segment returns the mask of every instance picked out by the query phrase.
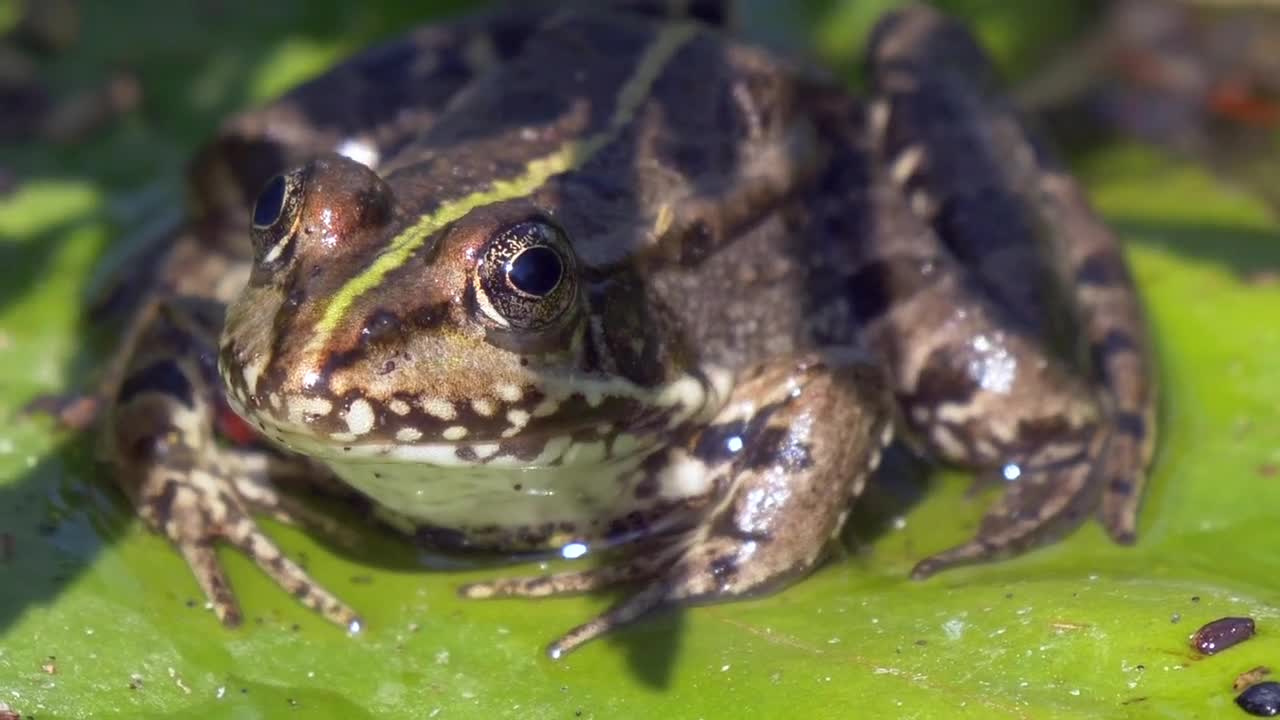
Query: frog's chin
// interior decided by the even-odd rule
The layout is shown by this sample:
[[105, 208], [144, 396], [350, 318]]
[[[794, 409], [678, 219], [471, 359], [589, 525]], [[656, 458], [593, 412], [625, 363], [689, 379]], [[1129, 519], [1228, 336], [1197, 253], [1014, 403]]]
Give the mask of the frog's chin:
[[[329, 466], [344, 482], [362, 492], [393, 517], [399, 518], [404, 529], [422, 526], [451, 529], [467, 535], [468, 529], [501, 527], [570, 526], [580, 529], [589, 527], [592, 520], [623, 514], [617, 506], [633, 496], [628, 487], [639, 480], [638, 469], [655, 448], [653, 443], [637, 444], [574, 443], [569, 435], [548, 440], [541, 454], [530, 460], [503, 455], [499, 444], [429, 444], [355, 447], [336, 458], [331, 447], [322, 453], [309, 453]], [[492, 542], [476, 537], [467, 542]], [[506, 547], [507, 541], [497, 541], [497, 547]]]
[[[595, 520], [624, 515], [623, 505], [632, 497], [627, 484], [644, 458], [633, 457], [590, 466], [556, 467], [499, 467], [474, 464], [448, 467], [396, 462], [357, 462], [331, 465], [333, 470], [349, 485], [374, 501], [384, 519], [404, 531], [412, 533], [421, 528], [446, 529], [465, 536], [467, 545], [495, 549], [533, 549], [527, 543], [484, 537], [483, 529], [556, 527], [565, 529], [564, 542], [582, 538]], [[564, 544], [551, 536], [536, 544], [542, 548]]]

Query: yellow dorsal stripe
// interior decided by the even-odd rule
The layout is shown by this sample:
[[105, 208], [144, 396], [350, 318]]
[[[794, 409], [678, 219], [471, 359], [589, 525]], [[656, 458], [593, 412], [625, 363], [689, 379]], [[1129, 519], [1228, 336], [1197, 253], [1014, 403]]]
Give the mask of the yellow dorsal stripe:
[[617, 136], [633, 117], [662, 70], [676, 51], [696, 33], [692, 25], [674, 25], [662, 30], [641, 57], [634, 72], [621, 89], [612, 115], [605, 129], [587, 137], [566, 142], [549, 154], [530, 161], [518, 176], [493, 181], [487, 188], [443, 203], [431, 213], [424, 215], [393, 239], [386, 249], [360, 274], [352, 278], [332, 297], [316, 327], [316, 332], [310, 344], [312, 349], [321, 349], [338, 324], [359, 296], [377, 286], [389, 272], [402, 265], [435, 232], [479, 207], [529, 195], [553, 176], [581, 166]]

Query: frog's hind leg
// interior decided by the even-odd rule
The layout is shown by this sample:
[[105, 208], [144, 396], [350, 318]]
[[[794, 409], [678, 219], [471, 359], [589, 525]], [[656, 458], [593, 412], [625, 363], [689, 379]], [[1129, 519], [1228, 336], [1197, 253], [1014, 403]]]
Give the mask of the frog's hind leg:
[[809, 357], [767, 364], [741, 380], [727, 406], [710, 426], [695, 434], [687, 445], [671, 449], [686, 469], [701, 464], [711, 487], [723, 488], [695, 528], [674, 538], [668, 545], [637, 553], [620, 565], [554, 576], [477, 584], [463, 590], [469, 598], [508, 595], [535, 596], [592, 590], [619, 582], [642, 579], [643, 588], [598, 617], [569, 631], [547, 648], [553, 659], [663, 606], [713, 602], [773, 590], [814, 568], [843, 524], [852, 498], [860, 491], [891, 435], [885, 382], [879, 371], [864, 361]]
[[[974, 276], [1005, 314], [1039, 328], [1031, 330], [1077, 359], [1099, 390], [1107, 441], [1097, 451], [1095, 484], [1101, 484], [1100, 518], [1117, 542], [1131, 542], [1135, 536], [1136, 516], [1154, 447], [1156, 395], [1155, 374], [1141, 304], [1115, 234], [1096, 216], [1082, 191], [1006, 99], [996, 92], [993, 67], [965, 27], [923, 4], [887, 15], [875, 31], [869, 52], [872, 81], [879, 97], [876, 149], [916, 213], [931, 223], [949, 250]], [[1083, 343], [1062, 342], [1062, 336], [1083, 339]]]
[[224, 447], [218, 443], [216, 426], [221, 397], [213, 362], [217, 328], [221, 325], [222, 305], [194, 299], [174, 299], [158, 304], [124, 369], [118, 390], [110, 400], [107, 432], [103, 435], [104, 453], [113, 466], [115, 477], [149, 527], [169, 538], [182, 553], [220, 622], [236, 626], [242, 618], [227, 576], [215, 554], [215, 543], [226, 541], [254, 560], [274, 581], [307, 606], [342, 626], [357, 627], [357, 614], [312, 579], [260, 530], [252, 515], [262, 513], [306, 525], [316, 524], [314, 515], [293, 513], [297, 506], [284, 500], [268, 486], [266, 474], [279, 469], [282, 461], [271, 459], [264, 451]]
[[863, 242], [854, 244], [847, 284], [857, 321], [865, 340], [889, 370], [905, 423], [933, 456], [1008, 479], [1004, 496], [988, 512], [972, 542], [923, 561], [913, 573], [920, 578], [949, 566], [1020, 553], [1078, 526], [1099, 503], [1099, 468], [1107, 449], [1110, 434], [1094, 387], [1074, 373], [1074, 369], [1045, 352], [1037, 336], [1026, 332], [989, 299], [970, 271], [951, 254], [936, 233], [909, 207], [907, 198], [892, 181], [890, 168], [872, 167], [871, 197], [855, 209], [868, 224]]

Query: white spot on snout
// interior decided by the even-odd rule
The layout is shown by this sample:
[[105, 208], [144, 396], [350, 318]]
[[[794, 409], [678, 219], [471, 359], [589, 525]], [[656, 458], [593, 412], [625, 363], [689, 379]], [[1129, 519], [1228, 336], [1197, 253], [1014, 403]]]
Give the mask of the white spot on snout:
[[317, 397], [288, 396], [288, 405], [289, 421], [295, 424], [301, 425], [320, 417], [328, 416], [333, 411], [333, 405], [329, 400]]
[[452, 404], [440, 398], [427, 398], [422, 401], [423, 410], [427, 413], [442, 420], [450, 421], [456, 418], [456, 410]]
[[514, 384], [504, 383], [497, 386], [496, 391], [497, 396], [502, 400], [508, 403], [514, 403], [519, 402], [523, 395], [521, 388]]
[[255, 357], [243, 367], [242, 374], [245, 386], [250, 394], [256, 393], [257, 384], [268, 363], [268, 358], [264, 355], [260, 355]]
[[414, 442], [422, 437], [422, 432], [416, 428], [406, 427], [396, 431], [396, 439], [400, 442]]
[[521, 432], [528, 423], [531, 417], [530, 412], [519, 409], [512, 409], [507, 412], [506, 418], [510, 426], [501, 433], [504, 438], [509, 438]]
[[401, 416], [407, 415], [412, 410], [409, 404], [403, 400], [397, 398], [391, 400], [388, 404], [389, 409], [394, 413]]
[[373, 409], [369, 402], [361, 398], [356, 398], [349, 406], [344, 418], [351, 433], [358, 437], [367, 434], [373, 429], [375, 422], [375, 417]]
[[442, 433], [442, 437], [449, 441], [457, 441], [467, 436], [468, 432], [468, 428], [458, 425], [447, 427]]

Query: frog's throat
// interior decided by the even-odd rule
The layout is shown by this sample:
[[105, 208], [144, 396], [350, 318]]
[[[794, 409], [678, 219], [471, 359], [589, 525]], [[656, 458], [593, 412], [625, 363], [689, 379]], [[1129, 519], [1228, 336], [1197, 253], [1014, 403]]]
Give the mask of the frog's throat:
[[369, 267], [346, 282], [328, 302], [306, 349], [306, 355], [322, 355], [330, 337], [357, 298], [380, 284], [387, 274], [401, 265], [437, 231], [477, 208], [530, 195], [553, 176], [578, 168], [616, 139], [633, 118], [657, 79], [679, 49], [696, 35], [696, 25], [676, 24], [662, 30], [642, 55], [633, 73], [620, 90], [610, 120], [604, 129], [592, 135], [567, 141], [547, 155], [531, 160], [518, 175], [495, 180], [483, 189], [443, 203], [392, 239], [387, 247]]

